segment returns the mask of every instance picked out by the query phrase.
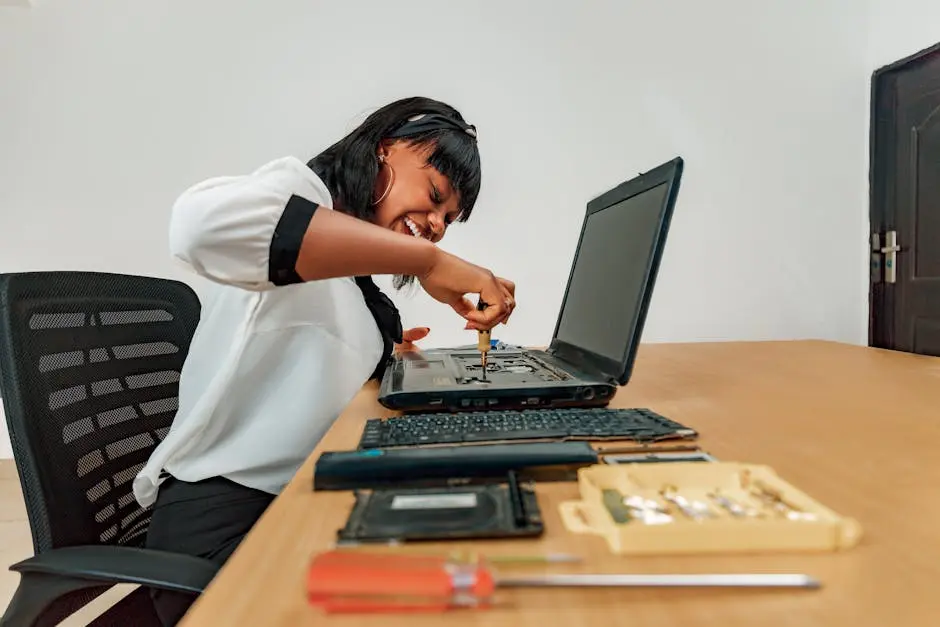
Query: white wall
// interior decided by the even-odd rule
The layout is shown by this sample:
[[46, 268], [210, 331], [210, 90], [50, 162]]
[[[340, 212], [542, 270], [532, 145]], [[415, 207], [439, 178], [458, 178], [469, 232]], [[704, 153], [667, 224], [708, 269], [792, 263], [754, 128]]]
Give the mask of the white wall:
[[9, 459], [13, 457], [12, 452], [12, 445], [10, 441], [6, 425], [3, 408], [0, 405], [0, 459]]
[[868, 0], [869, 17], [868, 42], [868, 60], [871, 71], [907, 57], [921, 50], [940, 43], [940, 3], [927, 0]]
[[[169, 205], [182, 189], [205, 176], [246, 172], [269, 159], [289, 153], [307, 159], [352, 127], [370, 109], [400, 96], [424, 94], [450, 101], [478, 126], [485, 167], [484, 188], [473, 223], [453, 228], [444, 246], [513, 279], [519, 284], [519, 307], [512, 324], [497, 336], [520, 344], [545, 343], [550, 337], [585, 203], [591, 196], [679, 153], [687, 160], [686, 175], [645, 338], [651, 341], [820, 337], [862, 343], [866, 334], [866, 191], [859, 173], [866, 144], [867, 89], [866, 14], [851, 0], [578, 1], [547, 9], [544, 1], [454, 2], [424, 1], [315, 3], [304, 0], [127, 2], [123, 0], [46, 0], [31, 10], [0, 10], [0, 271], [79, 268], [182, 277], [167, 259], [165, 233]], [[398, 298], [407, 325], [429, 325], [432, 345], [474, 342], [453, 314], [420, 295]]]

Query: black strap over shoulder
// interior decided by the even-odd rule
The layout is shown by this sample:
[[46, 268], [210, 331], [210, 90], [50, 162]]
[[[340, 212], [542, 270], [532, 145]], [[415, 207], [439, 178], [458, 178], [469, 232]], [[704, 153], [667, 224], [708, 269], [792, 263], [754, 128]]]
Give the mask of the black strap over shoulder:
[[375, 320], [383, 340], [383, 354], [370, 379], [381, 380], [393, 351], [395, 343], [402, 343], [403, 330], [399, 312], [394, 304], [375, 284], [370, 276], [358, 276], [355, 280], [363, 294], [365, 302]]

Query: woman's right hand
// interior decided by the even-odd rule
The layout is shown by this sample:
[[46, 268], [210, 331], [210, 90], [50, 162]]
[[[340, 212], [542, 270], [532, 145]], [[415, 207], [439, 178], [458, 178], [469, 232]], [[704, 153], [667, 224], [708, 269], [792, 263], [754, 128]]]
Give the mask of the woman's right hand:
[[[449, 305], [460, 315], [467, 320], [467, 329], [488, 330], [499, 324], [507, 322], [515, 307], [515, 285], [509, 280], [497, 277], [490, 271], [437, 248], [436, 260], [424, 276], [418, 278], [424, 290], [435, 300]], [[484, 310], [478, 310], [475, 304], [468, 299], [466, 294], [478, 294], [480, 299], [488, 305]]]

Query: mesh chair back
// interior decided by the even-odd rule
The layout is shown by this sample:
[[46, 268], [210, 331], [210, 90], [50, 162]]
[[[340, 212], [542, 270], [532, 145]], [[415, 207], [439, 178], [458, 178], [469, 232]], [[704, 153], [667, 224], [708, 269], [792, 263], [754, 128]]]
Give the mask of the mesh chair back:
[[0, 392], [27, 507], [36, 554], [51, 548], [84, 544], [143, 545], [150, 519], [149, 511], [139, 507], [132, 494], [132, 480], [169, 429], [176, 411], [179, 377], [200, 313], [199, 299], [185, 283], [162, 279], [90, 272], [39, 272], [0, 275]]

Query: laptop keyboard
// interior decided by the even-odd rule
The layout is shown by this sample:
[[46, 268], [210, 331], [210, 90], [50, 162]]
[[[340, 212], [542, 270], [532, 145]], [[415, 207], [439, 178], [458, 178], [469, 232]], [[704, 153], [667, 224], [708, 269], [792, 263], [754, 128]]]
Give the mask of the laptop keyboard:
[[532, 409], [513, 411], [482, 411], [421, 414], [382, 419], [376, 418], [367, 421], [359, 445], [360, 449], [388, 448], [443, 444], [482, 443], [513, 440], [629, 440], [644, 442], [668, 439], [690, 439], [698, 436], [694, 430], [647, 409], [640, 408], [620, 409], [606, 407], [600, 408], [550, 409]]

